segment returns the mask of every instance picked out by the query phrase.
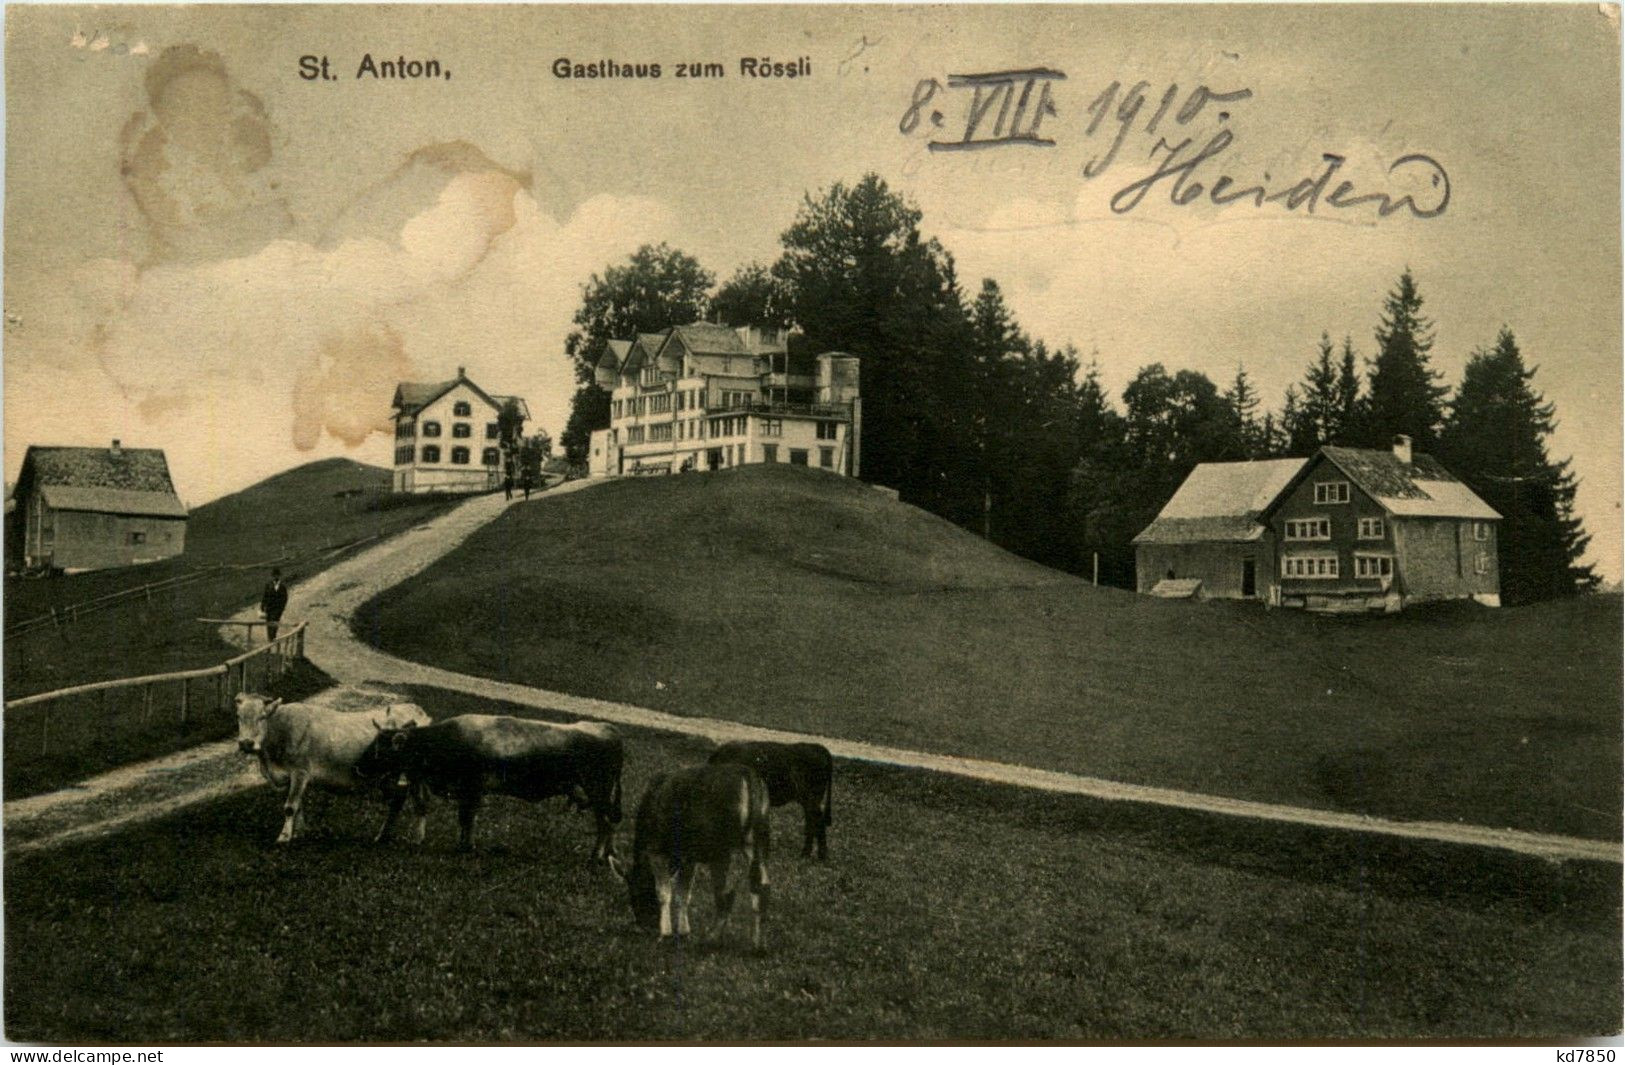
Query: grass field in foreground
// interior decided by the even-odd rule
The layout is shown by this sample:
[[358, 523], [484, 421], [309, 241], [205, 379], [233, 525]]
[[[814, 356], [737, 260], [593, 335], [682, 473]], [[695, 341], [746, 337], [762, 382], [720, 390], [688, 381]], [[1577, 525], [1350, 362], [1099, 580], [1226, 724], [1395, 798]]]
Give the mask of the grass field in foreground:
[[712, 474], [620, 481], [511, 509], [435, 566], [380, 596], [357, 616], [356, 632], [392, 653], [460, 671], [660, 709], [1034, 765], [1144, 784], [1402, 818], [1453, 820], [1617, 839], [1621, 830], [1621, 598], [1609, 595], [1500, 611], [1461, 604], [1378, 618], [1318, 617], [1246, 604], [1166, 602], [1103, 588], [1030, 564], [858, 482], [785, 466], [756, 466]]
[[[314, 801], [311, 837], [289, 848], [274, 847], [280, 800], [267, 787], [110, 838], [5, 862], [7, 1038], [47, 1042], [763, 1039], [1312, 1039], [1569, 1037], [1618, 1031], [1621, 975], [1618, 866], [1547, 863], [1508, 855], [1063, 798], [920, 773], [838, 764], [828, 864], [799, 859], [799, 813], [776, 811], [768, 954], [752, 957], [741, 916], [721, 946], [662, 945], [634, 929], [621, 885], [601, 866], [589, 867], [591, 821], [556, 800], [538, 807], [492, 797], [480, 815], [476, 855], [457, 855], [451, 804], [435, 803], [426, 847], [370, 845], [382, 807], [347, 797]], [[628, 731], [627, 810], [654, 770], [705, 759], [701, 744]], [[508, 708], [448, 693], [416, 689], [411, 696], [437, 714]], [[698, 931], [709, 927], [709, 893], [696, 890]]]

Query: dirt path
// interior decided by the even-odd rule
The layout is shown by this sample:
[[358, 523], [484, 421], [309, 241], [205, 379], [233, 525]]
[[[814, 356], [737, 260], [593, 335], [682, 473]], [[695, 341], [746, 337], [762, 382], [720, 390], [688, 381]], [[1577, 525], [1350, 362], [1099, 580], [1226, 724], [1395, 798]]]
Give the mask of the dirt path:
[[[348, 622], [355, 609], [374, 595], [422, 570], [508, 506], [499, 497], [482, 497], [333, 567], [292, 589], [289, 616], [308, 621], [306, 656], [342, 685], [367, 686], [408, 684], [430, 686], [627, 725], [703, 737], [716, 742], [738, 739], [820, 742], [841, 758], [941, 772], [968, 778], [1106, 800], [1144, 803], [1217, 814], [1506, 850], [1556, 860], [1573, 859], [1621, 862], [1621, 843], [1455, 823], [1401, 821], [1123, 783], [1055, 771], [762, 728], [724, 720], [680, 716], [457, 673], [389, 656], [353, 638]], [[554, 496], [591, 486], [592, 482], [574, 482], [523, 505], [546, 505]], [[6, 804], [6, 825], [11, 837], [14, 804]], [[60, 831], [43, 845], [78, 835]]]

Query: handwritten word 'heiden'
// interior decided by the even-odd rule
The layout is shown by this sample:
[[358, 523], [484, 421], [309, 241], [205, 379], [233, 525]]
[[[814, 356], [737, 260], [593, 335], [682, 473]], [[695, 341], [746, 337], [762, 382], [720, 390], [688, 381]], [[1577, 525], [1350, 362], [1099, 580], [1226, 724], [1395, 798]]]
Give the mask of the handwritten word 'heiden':
[[[1426, 194], [1358, 193], [1352, 180], [1331, 184], [1347, 160], [1341, 153], [1323, 151], [1316, 172], [1281, 188], [1266, 171], [1262, 182], [1243, 186], [1231, 175], [1196, 176], [1236, 142], [1232, 109], [1254, 98], [1251, 88], [1217, 90], [1203, 84], [1183, 91], [1178, 84], [1168, 84], [1154, 104], [1149, 81], [1138, 81], [1125, 91], [1121, 81], [1113, 81], [1086, 107], [1085, 139], [1093, 139], [1109, 121], [1108, 144], [1082, 167], [1083, 179], [1096, 180], [1122, 158], [1134, 156], [1124, 148], [1132, 134], [1144, 134], [1155, 169], [1118, 190], [1109, 200], [1112, 212], [1124, 215], [1138, 208], [1157, 187], [1166, 184], [1171, 205], [1183, 207], [1204, 199], [1219, 207], [1245, 202], [1259, 209], [1268, 204], [1313, 214], [1319, 206], [1341, 210], [1373, 206], [1379, 219], [1403, 210], [1422, 220], [1443, 215], [1450, 201], [1451, 185], [1446, 169], [1430, 155], [1411, 153], [1396, 159], [1386, 173], [1429, 190]], [[927, 141], [931, 152], [975, 150], [1017, 146], [1053, 148], [1056, 140], [1039, 132], [1046, 118], [1059, 115], [1051, 84], [1066, 81], [1066, 74], [1053, 68], [1025, 68], [978, 74], [949, 75], [946, 87], [934, 77], [919, 80], [897, 128], [907, 136], [928, 123], [928, 133], [943, 129], [949, 117], [934, 104], [950, 98], [966, 103], [957, 139]], [[1189, 127], [1205, 116], [1222, 127], [1198, 148], [1199, 136], [1180, 136], [1172, 127]]]
[[1443, 214], [1449, 203], [1451, 191], [1448, 175], [1442, 166], [1428, 155], [1413, 153], [1400, 157], [1387, 169], [1390, 175], [1405, 169], [1429, 178], [1436, 195], [1431, 206], [1421, 207], [1409, 193], [1396, 198], [1385, 192], [1352, 196], [1356, 187], [1348, 180], [1341, 181], [1329, 195], [1325, 190], [1346, 159], [1337, 153], [1322, 153], [1320, 174], [1306, 177], [1289, 186], [1271, 191], [1261, 184], [1233, 190], [1236, 181], [1228, 175], [1219, 175], [1208, 189], [1193, 176], [1204, 163], [1219, 156], [1235, 139], [1229, 130], [1221, 130], [1202, 149], [1187, 155], [1186, 150], [1195, 142], [1189, 137], [1173, 145], [1162, 139], [1151, 153], [1166, 152], [1166, 157], [1154, 172], [1120, 189], [1109, 201], [1112, 212], [1125, 215], [1135, 209], [1158, 184], [1171, 180], [1168, 197], [1174, 206], [1185, 206], [1200, 199], [1206, 190], [1210, 201], [1219, 207], [1250, 200], [1255, 207], [1278, 203], [1293, 211], [1301, 207], [1311, 215], [1322, 201], [1331, 208], [1347, 209], [1375, 203], [1379, 219], [1406, 208], [1415, 217], [1426, 220]]

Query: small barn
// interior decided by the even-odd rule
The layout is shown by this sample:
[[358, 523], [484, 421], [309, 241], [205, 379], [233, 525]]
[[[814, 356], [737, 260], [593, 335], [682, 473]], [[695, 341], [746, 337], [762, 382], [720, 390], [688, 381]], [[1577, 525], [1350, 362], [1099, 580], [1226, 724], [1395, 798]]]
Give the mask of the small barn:
[[184, 552], [187, 512], [174, 488], [164, 452], [158, 449], [130, 449], [113, 440], [109, 448], [30, 446], [26, 452], [14, 492], [17, 507], [9, 517], [8, 564], [15, 568], [50, 568], [70, 572], [108, 568], [157, 561]]
[[1155, 518], [1134, 540], [1136, 559], [1136, 587], [1140, 593], [1179, 597], [1252, 599], [1271, 599], [1275, 564], [1274, 532], [1260, 517], [1308, 462], [1302, 458], [1228, 463], [1210, 463], [1197, 466]]

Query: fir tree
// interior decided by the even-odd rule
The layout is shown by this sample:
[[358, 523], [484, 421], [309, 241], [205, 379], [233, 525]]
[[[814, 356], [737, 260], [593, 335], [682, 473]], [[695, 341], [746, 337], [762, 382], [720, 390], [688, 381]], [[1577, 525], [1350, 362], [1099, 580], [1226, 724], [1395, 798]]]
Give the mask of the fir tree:
[[1450, 390], [1438, 383], [1440, 375], [1430, 367], [1429, 354], [1434, 340], [1432, 323], [1421, 315], [1423, 300], [1408, 268], [1385, 300], [1383, 317], [1375, 335], [1379, 352], [1369, 367], [1369, 390], [1365, 402], [1361, 404], [1357, 440], [1365, 447], [1388, 448], [1397, 434], [1409, 435], [1417, 451], [1431, 451], [1444, 421], [1444, 398]]
[[1447, 465], [1503, 516], [1497, 537], [1503, 601], [1514, 604], [1570, 595], [1593, 588], [1598, 581], [1591, 566], [1579, 562], [1590, 540], [1572, 511], [1577, 484], [1568, 460], [1552, 462], [1545, 444], [1555, 426], [1555, 408], [1531, 385], [1537, 368], [1525, 366], [1513, 332], [1504, 326], [1493, 349], [1477, 351], [1469, 361], [1440, 444]]

